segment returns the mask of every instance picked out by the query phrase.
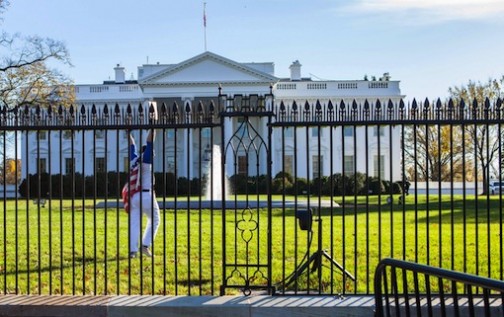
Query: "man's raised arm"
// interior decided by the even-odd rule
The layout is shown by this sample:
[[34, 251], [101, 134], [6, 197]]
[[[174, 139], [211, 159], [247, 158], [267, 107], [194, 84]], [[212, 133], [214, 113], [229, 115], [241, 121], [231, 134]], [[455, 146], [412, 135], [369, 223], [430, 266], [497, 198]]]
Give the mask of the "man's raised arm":
[[155, 136], [155, 131], [154, 129], [150, 129], [148, 134], [147, 137], [146, 141], [152, 143], [154, 142]]

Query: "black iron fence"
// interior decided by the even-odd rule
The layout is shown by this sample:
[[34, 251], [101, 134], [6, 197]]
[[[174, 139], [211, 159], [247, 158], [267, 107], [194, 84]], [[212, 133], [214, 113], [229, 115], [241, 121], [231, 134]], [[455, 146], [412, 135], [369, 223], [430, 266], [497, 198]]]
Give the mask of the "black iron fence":
[[[395, 103], [388, 101], [315, 100], [303, 102], [275, 100], [271, 94], [262, 96], [220, 95], [216, 98], [170, 105], [151, 103], [136, 105], [83, 105], [75, 107], [46, 109], [27, 107], [0, 113], [2, 194], [6, 197], [0, 205], [1, 232], [0, 285], [2, 293], [31, 294], [158, 294], [195, 295], [264, 292], [282, 294], [373, 294], [373, 270], [384, 256], [402, 259], [503, 280], [502, 195], [498, 184], [502, 182], [502, 103], [500, 99], [467, 104], [463, 101]], [[124, 212], [121, 191], [129, 176], [128, 141], [130, 134], [143, 143], [151, 130], [155, 130], [153, 172], [151, 177], [161, 211], [159, 228], [151, 247], [154, 257], [129, 257], [129, 214]], [[141, 236], [147, 220], [142, 219], [138, 231]]]
[[375, 275], [375, 290], [376, 316], [501, 316], [504, 306], [504, 282], [470, 274], [394, 259], [383, 259], [377, 267]]

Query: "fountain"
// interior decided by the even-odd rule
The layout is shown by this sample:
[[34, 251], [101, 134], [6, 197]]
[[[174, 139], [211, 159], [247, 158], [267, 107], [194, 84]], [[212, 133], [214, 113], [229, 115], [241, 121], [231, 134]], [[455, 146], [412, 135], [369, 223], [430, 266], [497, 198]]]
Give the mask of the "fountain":
[[207, 179], [205, 189], [204, 191], [206, 200], [211, 201], [222, 201], [226, 199], [229, 195], [229, 184], [226, 178], [226, 183], [223, 189], [222, 174], [222, 169], [221, 160], [222, 156], [220, 146], [218, 145], [213, 145], [211, 149], [212, 150], [208, 150], [209, 157], [209, 161], [207, 173]]

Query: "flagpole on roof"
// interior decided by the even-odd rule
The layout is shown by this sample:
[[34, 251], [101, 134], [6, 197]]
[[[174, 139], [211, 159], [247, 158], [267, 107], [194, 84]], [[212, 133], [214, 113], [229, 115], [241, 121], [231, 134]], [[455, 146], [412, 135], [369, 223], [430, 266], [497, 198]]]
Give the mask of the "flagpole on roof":
[[204, 45], [205, 53], [207, 50], [207, 44], [206, 27], [206, 2], [204, 2], [203, 18], [204, 32]]

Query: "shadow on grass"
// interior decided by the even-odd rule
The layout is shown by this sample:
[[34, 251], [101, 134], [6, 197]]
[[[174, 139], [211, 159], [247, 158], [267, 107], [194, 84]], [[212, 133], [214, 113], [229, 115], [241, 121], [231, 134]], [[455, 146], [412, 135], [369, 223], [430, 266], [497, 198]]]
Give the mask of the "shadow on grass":
[[[42, 273], [59, 271], [61, 269], [68, 269], [74, 267], [81, 267], [85, 264], [87, 265], [102, 264], [108, 262], [114, 262], [126, 260], [130, 258], [126, 256], [118, 257], [113, 257], [106, 260], [101, 260], [97, 259], [96, 262], [94, 257], [82, 257], [81, 256], [73, 258], [73, 262], [71, 258], [63, 258], [65, 264], [61, 265], [58, 263], [54, 265], [50, 266], [49, 265], [39, 268], [35, 266], [28, 269], [9, 270], [5, 272], [6, 275], [25, 274], [32, 274], [40, 272]], [[131, 261], [140, 261], [137, 259], [131, 259]], [[144, 263], [148, 261], [150, 262], [150, 260], [144, 260]]]
[[[445, 201], [446, 196], [442, 197], [442, 201], [438, 202], [438, 196], [427, 201], [425, 195], [420, 197], [416, 201], [413, 195], [407, 196], [404, 204], [399, 204], [398, 199], [399, 195], [395, 195], [394, 203], [390, 204], [385, 203], [381, 204], [377, 204], [377, 199], [370, 200], [369, 204], [362, 201], [355, 203], [347, 201], [347, 203], [343, 205], [330, 208], [320, 208], [320, 214], [322, 217], [351, 216], [362, 214], [374, 214], [379, 213], [388, 214], [392, 213], [419, 214], [417, 218], [417, 222], [466, 223], [500, 223], [504, 215], [501, 211], [504, 207], [504, 200], [502, 201], [497, 197], [490, 197], [484, 196], [465, 198], [458, 196], [452, 199], [449, 195]], [[287, 209], [273, 212], [273, 216], [282, 217], [294, 217], [295, 209]], [[314, 216], [318, 216], [317, 206], [314, 203]], [[384, 199], [388, 195], [382, 195]]]

